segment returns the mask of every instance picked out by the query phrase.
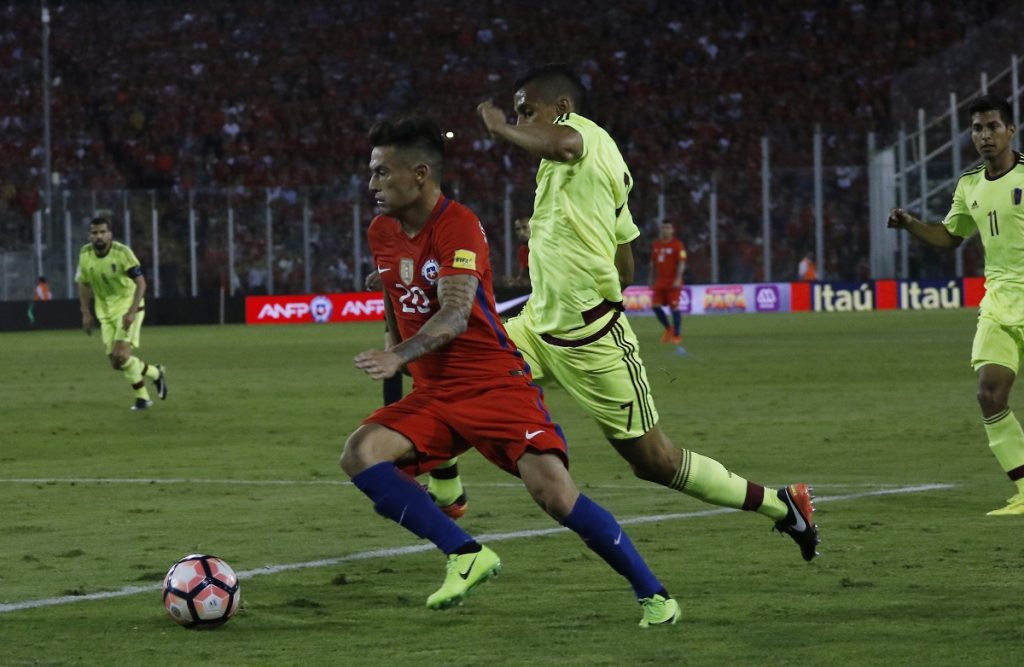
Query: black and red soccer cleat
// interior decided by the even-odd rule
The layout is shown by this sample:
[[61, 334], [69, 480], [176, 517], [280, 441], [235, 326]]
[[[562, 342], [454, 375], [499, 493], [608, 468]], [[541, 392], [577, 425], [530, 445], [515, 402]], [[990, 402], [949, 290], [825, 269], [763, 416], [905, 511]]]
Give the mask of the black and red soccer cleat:
[[818, 556], [817, 547], [820, 543], [818, 529], [813, 519], [814, 508], [812, 491], [805, 483], [790, 485], [778, 491], [778, 497], [787, 506], [787, 515], [785, 519], [775, 523], [774, 529], [781, 533], [789, 535], [799, 546], [802, 557], [805, 561], [810, 561]]

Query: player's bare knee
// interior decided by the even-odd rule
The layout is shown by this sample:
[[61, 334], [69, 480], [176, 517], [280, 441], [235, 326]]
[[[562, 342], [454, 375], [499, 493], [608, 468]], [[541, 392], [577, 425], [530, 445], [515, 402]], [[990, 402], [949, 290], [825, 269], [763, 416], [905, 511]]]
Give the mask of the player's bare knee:
[[531, 496], [540, 508], [546, 513], [560, 523], [564, 521], [572, 511], [574, 500], [570, 497], [577, 494], [570, 494], [568, 489], [564, 489], [560, 487], [529, 487]]
[[674, 477], [678, 467], [678, 462], [673, 459], [679, 451], [656, 426], [656, 428], [634, 440], [610, 441], [629, 464], [632, 472], [638, 479], [663, 485], [669, 484]]
[[374, 425], [363, 425], [350, 435], [345, 444], [339, 463], [343, 470], [349, 475], [353, 476], [374, 465], [387, 461], [398, 463], [400, 458], [404, 463], [409, 461], [401, 444], [397, 445], [389, 436], [391, 432]]
[[365, 461], [365, 451], [367, 448], [364, 429], [360, 428], [349, 436], [345, 444], [339, 459], [339, 464], [343, 471], [351, 477], [357, 474], [367, 467]]
[[562, 460], [552, 454], [542, 454], [526, 453], [518, 462], [519, 473], [529, 493], [540, 508], [557, 521], [562, 522], [571, 512], [579, 493]]
[[115, 353], [110, 356], [111, 365], [113, 370], [122, 370], [124, 366], [127, 362], [127, 356], [120, 355]]

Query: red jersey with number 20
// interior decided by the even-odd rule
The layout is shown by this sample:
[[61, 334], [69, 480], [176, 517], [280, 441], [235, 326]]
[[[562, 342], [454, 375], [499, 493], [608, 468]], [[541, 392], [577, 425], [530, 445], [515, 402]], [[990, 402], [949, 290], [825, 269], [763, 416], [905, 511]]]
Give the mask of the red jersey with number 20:
[[475, 214], [460, 203], [441, 196], [426, 224], [412, 239], [406, 235], [397, 219], [382, 215], [374, 218], [368, 232], [369, 245], [379, 271], [386, 297], [390, 299], [401, 338], [405, 340], [413, 336], [438, 311], [437, 284], [441, 277], [470, 273], [480, 279], [466, 330], [447, 345], [412, 362], [408, 366], [417, 387], [436, 385], [458, 385], [465, 389], [468, 381], [478, 383], [527, 374], [525, 362], [507, 335], [496, 312], [487, 240], [482, 226]]
[[673, 238], [667, 241], [657, 240], [653, 243], [651, 260], [655, 276], [654, 287], [665, 288], [672, 287], [676, 278], [680, 262], [685, 262], [687, 258], [685, 247], [679, 239]]

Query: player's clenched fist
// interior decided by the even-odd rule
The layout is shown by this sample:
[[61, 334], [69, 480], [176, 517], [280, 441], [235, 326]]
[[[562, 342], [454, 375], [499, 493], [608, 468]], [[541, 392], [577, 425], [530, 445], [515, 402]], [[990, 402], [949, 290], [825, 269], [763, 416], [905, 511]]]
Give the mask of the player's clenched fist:
[[507, 124], [506, 121], [505, 113], [491, 101], [487, 100], [478, 105], [477, 110], [486, 127], [492, 134], [500, 127]]
[[913, 218], [907, 212], [900, 208], [892, 209], [888, 218], [887, 225], [889, 228], [900, 229], [905, 229]]

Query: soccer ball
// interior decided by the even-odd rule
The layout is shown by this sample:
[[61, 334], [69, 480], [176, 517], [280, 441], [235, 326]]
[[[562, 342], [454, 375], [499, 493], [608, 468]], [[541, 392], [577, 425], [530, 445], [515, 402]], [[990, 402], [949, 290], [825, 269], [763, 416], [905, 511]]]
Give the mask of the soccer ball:
[[181, 559], [172, 566], [165, 577], [163, 585], [163, 602], [168, 615], [177, 623], [187, 628], [206, 629], [218, 627], [227, 621], [236, 611], [240, 602], [240, 588], [236, 574], [226, 562], [214, 555], [192, 554]]

